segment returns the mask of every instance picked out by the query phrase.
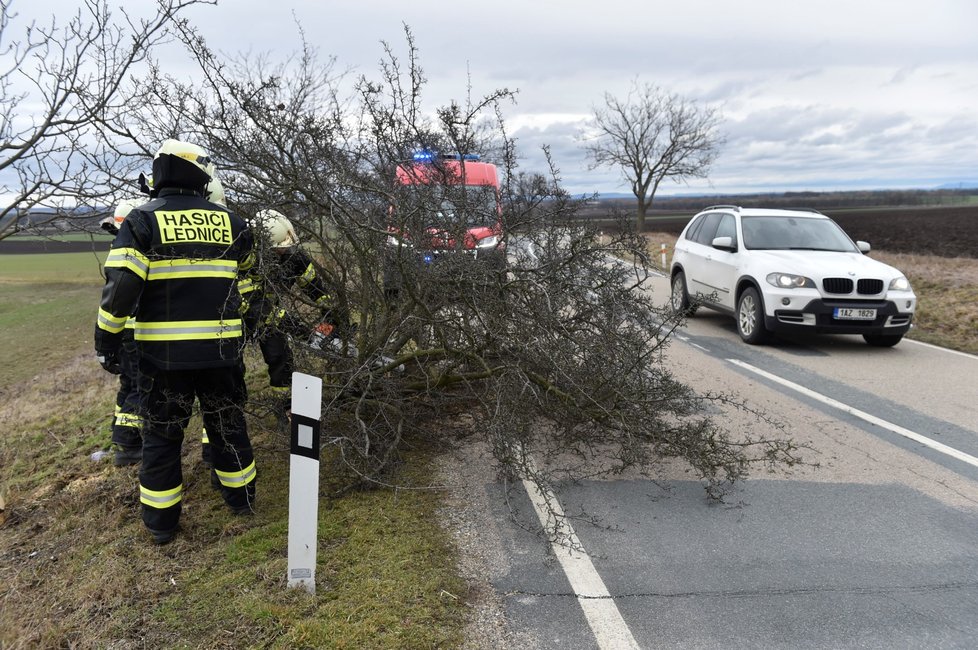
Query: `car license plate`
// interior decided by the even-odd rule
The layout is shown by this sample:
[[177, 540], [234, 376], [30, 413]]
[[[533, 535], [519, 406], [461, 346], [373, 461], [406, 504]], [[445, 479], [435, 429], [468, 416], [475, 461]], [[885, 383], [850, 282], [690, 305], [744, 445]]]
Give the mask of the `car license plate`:
[[877, 309], [840, 308], [834, 308], [834, 319], [851, 320], [875, 320], [877, 313]]

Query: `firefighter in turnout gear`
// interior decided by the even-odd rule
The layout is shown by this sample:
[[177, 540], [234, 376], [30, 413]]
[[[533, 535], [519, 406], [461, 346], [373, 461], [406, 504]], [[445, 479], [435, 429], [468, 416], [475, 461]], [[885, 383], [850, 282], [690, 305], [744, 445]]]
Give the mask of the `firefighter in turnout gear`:
[[252, 262], [252, 235], [245, 221], [203, 196], [214, 171], [206, 152], [197, 145], [166, 139], [153, 160], [153, 199], [132, 210], [122, 225], [105, 263], [106, 278], [95, 331], [95, 349], [101, 365], [112, 372], [119, 366], [122, 335], [127, 317], [134, 315], [134, 337], [139, 356], [140, 392], [144, 419], [142, 465], [138, 476], [142, 518], [157, 544], [172, 541], [180, 519], [183, 484], [180, 452], [185, 428], [191, 416], [194, 399], [198, 399], [208, 427], [214, 465], [226, 503], [236, 515], [253, 512], [256, 468], [242, 407], [247, 398], [242, 359], [243, 334], [237, 278]]
[[[114, 462], [116, 466], [134, 465], [140, 462], [142, 455], [142, 438], [141, 433], [142, 419], [138, 391], [138, 356], [133, 335], [134, 319], [130, 317], [126, 321], [121, 337], [118, 359], [120, 384], [116, 398], [115, 412], [113, 417], [111, 431], [111, 441], [115, 447]], [[102, 228], [112, 234], [117, 234], [121, 225], [132, 209], [146, 202], [145, 199], [124, 199], [118, 204], [112, 217], [107, 217], [102, 223]]]
[[288, 334], [306, 339], [311, 331], [283, 307], [281, 298], [295, 287], [301, 290], [320, 311], [323, 319], [343, 330], [347, 319], [337, 316], [332, 309], [332, 297], [327, 285], [309, 256], [301, 247], [294, 226], [285, 215], [275, 210], [262, 210], [256, 214], [254, 222], [256, 237], [261, 239], [256, 264], [238, 285], [242, 298], [246, 301], [245, 326], [249, 336], [256, 338], [267, 366], [271, 390], [277, 395], [282, 413], [286, 413], [290, 399], [291, 381], [294, 364]]
[[[206, 171], [212, 177], [204, 191], [204, 197], [209, 201], [226, 208], [227, 204], [224, 196], [224, 187], [221, 183], [221, 179], [217, 177], [216, 168], [212, 162]], [[212, 414], [205, 412], [201, 414], [204, 420], [204, 426], [201, 432], [202, 458], [205, 467], [211, 471], [211, 486], [220, 490], [221, 484], [214, 471], [211, 460], [209, 442], [207, 435], [208, 422], [214, 418]], [[122, 223], [123, 219], [118, 216], [124, 202], [117, 208], [115, 217], [107, 217], [102, 220], [101, 228], [115, 235], [119, 234], [119, 227]], [[139, 189], [150, 198], [154, 198], [156, 194], [153, 190], [153, 177], [140, 173], [139, 178]], [[125, 463], [126, 456], [134, 455], [123, 450], [121, 459], [118, 450], [115, 456], [116, 465], [136, 463], [142, 458], [142, 438], [139, 442], [138, 458]], [[132, 330], [133, 318], [125, 322], [128, 329]], [[132, 201], [135, 206], [147, 201]], [[135, 349], [135, 344], [130, 333], [129, 339]], [[126, 215], [133, 208], [126, 208]], [[215, 424], [210, 424], [212, 430]], [[123, 351], [126, 343], [123, 343]]]

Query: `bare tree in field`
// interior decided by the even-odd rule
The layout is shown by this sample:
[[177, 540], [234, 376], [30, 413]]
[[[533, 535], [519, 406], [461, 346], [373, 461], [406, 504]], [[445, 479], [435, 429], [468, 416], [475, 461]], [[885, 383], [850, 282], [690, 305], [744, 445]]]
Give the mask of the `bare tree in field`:
[[[316, 253], [317, 276], [327, 278], [334, 297], [333, 318], [343, 314], [356, 326], [326, 346], [308, 337], [322, 315], [297, 288], [267, 283], [297, 322], [290, 325], [299, 370], [324, 377], [323, 451], [334, 476], [349, 476], [349, 486], [386, 484], [406, 450], [420, 446], [442, 449], [469, 435], [487, 442], [506, 476], [528, 476], [543, 485], [571, 476], [594, 476], [639, 466], [654, 474], [656, 464], [670, 459], [687, 464], [713, 495], [755, 467], [797, 463], [797, 446], [787, 438], [725, 432], [705, 415], [704, 399], [745, 407], [725, 395], [702, 395], [674, 378], [662, 357], [678, 315], [653, 305], [645, 286], [651, 267], [642, 239], [627, 229], [609, 241], [574, 215], [579, 206], [561, 188], [555, 168], [526, 172], [517, 168], [515, 146], [507, 137], [502, 113], [514, 94], [503, 88], [480, 96], [465, 90], [462, 100], [429, 111], [422, 100], [426, 79], [409, 29], [404, 59], [387, 44], [379, 75], [349, 78], [307, 46], [282, 64], [254, 54], [227, 61], [209, 50], [199, 34], [188, 28], [182, 36], [200, 66], [199, 80], [178, 79], [159, 72], [146, 80], [144, 105], [153, 107], [153, 115], [129, 115], [133, 123], [159, 120], [161, 132], [202, 143], [217, 160], [231, 209], [248, 218], [262, 208], [274, 208], [290, 216], [306, 249]], [[505, 269], [492, 268], [450, 245], [432, 262], [410, 242], [463, 239], [450, 234], [479, 218], [488, 198], [493, 211], [496, 199], [439, 184], [404, 186], [395, 182], [397, 166], [419, 149], [460, 156], [478, 153], [504, 170], [500, 205], [508, 258]], [[385, 271], [393, 263], [401, 273], [394, 292]], [[261, 390], [255, 390], [250, 408], [261, 416]], [[435, 158], [431, 174], [441, 173]], [[272, 253], [260, 248], [259, 260]]]
[[637, 199], [636, 232], [643, 230], [647, 213], [663, 180], [684, 182], [692, 178], [705, 178], [724, 140], [717, 130], [721, 120], [718, 109], [698, 105], [692, 100], [667, 92], [650, 83], [639, 85], [637, 81], [624, 99], [605, 93], [603, 105], [593, 108], [594, 125], [585, 148], [593, 169], [600, 167], [618, 168]]
[[[118, 197], [120, 180], [129, 174], [128, 157], [113, 146], [103, 124], [130, 99], [132, 77], [155, 45], [168, 38], [182, 11], [194, 4], [214, 4], [207, 0], [155, 0], [151, 15], [142, 18], [140, 10], [122, 9], [114, 16], [107, 0], [85, 0], [72, 16], [60, 24], [54, 14], [49, 22], [22, 24], [11, 0], [0, 0], [0, 197], [0, 239], [30, 227], [76, 213], [75, 207], [101, 207], [112, 204]], [[29, 222], [20, 218], [40, 207], [48, 210]]]

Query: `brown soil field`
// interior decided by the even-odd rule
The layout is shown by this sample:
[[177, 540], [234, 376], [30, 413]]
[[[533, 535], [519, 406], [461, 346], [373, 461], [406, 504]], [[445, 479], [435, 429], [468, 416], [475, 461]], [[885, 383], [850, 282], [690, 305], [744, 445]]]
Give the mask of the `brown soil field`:
[[[852, 209], [848, 210], [827, 210], [823, 212], [832, 218], [855, 240], [863, 240], [869, 242], [874, 250], [883, 250], [894, 253], [908, 253], [953, 258], [969, 258], [978, 259], [978, 206], [957, 207]], [[678, 235], [693, 215], [678, 217], [656, 215], [653, 211], [646, 223], [646, 231]], [[596, 214], [592, 218], [601, 223], [601, 217]], [[609, 223], [605, 230], [613, 230], [614, 226]]]
[[97, 242], [87, 241], [75, 241], [63, 242], [51, 240], [40, 240], [20, 241], [14, 239], [0, 241], [0, 254], [67, 253], [102, 251], [109, 251], [111, 241], [101, 241]]
[[943, 257], [978, 258], [978, 206], [959, 207], [887, 209], [827, 212], [853, 239], [868, 241], [873, 248], [893, 253], [910, 253]]

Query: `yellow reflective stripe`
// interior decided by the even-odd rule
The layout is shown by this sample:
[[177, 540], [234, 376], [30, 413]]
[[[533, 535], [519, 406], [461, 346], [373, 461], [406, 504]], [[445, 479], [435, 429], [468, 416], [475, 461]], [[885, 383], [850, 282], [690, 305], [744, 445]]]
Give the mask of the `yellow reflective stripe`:
[[139, 415], [127, 413], [118, 412], [115, 417], [115, 424], [118, 426], [140, 428], [142, 425], [143, 420]]
[[238, 290], [241, 295], [245, 294], [253, 291], [258, 288], [259, 288], [260, 284], [255, 282], [252, 278], [245, 278], [239, 280], [237, 284]]
[[286, 309], [279, 309], [270, 313], [266, 318], [264, 322], [265, 325], [274, 326], [278, 325], [284, 318], [286, 314]]
[[123, 330], [128, 316], [117, 317], [99, 307], [97, 319], [97, 327], [110, 333], [117, 334]]
[[269, 388], [272, 393], [276, 394], [276, 396], [288, 395], [291, 390], [291, 386], [270, 386]]
[[140, 502], [150, 507], [161, 509], [172, 507], [179, 503], [182, 499], [183, 484], [171, 490], [157, 491], [151, 490], [140, 484]]
[[323, 295], [318, 298], [315, 303], [317, 307], [322, 308], [328, 306], [330, 301], [331, 297], [327, 295]]
[[249, 251], [249, 252], [245, 257], [239, 264], [240, 270], [247, 270], [251, 268], [254, 264], [256, 259], [255, 255], [253, 251]]
[[250, 465], [239, 471], [231, 472], [227, 472], [215, 469], [215, 471], [222, 485], [231, 488], [237, 488], [244, 487], [255, 479], [256, 475], [256, 466], [254, 460]]
[[135, 321], [134, 317], [131, 316], [126, 320], [124, 328], [129, 329], [134, 329], [135, 325]]
[[204, 444], [209, 444], [209, 440], [208, 435], [206, 429], [206, 427], [202, 427], [202, 432], [201, 443]]
[[148, 341], [204, 340], [241, 337], [243, 333], [242, 319], [231, 319], [222, 321], [206, 321], [136, 322], [134, 336], [136, 340]]
[[104, 265], [107, 268], [125, 268], [130, 270], [142, 279], [146, 279], [147, 274], [150, 264], [148, 258], [137, 250], [132, 248], [119, 248], [110, 250]]
[[316, 276], [316, 272], [314, 266], [310, 263], [300, 278], [298, 279], [298, 283], [302, 286], [310, 283]]
[[237, 265], [236, 261], [189, 259], [167, 259], [165, 260], [155, 260], [149, 263], [147, 279], [151, 281], [181, 278], [196, 278], [203, 277], [212, 278], [216, 277], [234, 279], [237, 275]]

